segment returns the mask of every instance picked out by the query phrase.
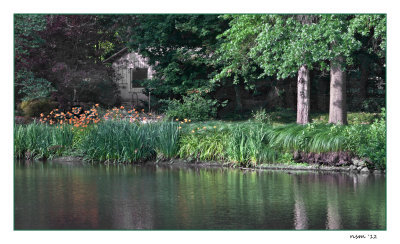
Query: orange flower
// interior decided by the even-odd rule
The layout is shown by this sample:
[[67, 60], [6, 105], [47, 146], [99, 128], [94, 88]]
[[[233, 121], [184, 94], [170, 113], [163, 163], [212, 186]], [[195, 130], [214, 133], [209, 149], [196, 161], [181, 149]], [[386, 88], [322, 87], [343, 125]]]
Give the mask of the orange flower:
[[124, 106], [119, 107], [122, 109], [124, 109]]
[[41, 112], [40, 117], [43, 117], [45, 115], [42, 113]]
[[95, 107], [99, 107], [99, 104], [95, 104]]

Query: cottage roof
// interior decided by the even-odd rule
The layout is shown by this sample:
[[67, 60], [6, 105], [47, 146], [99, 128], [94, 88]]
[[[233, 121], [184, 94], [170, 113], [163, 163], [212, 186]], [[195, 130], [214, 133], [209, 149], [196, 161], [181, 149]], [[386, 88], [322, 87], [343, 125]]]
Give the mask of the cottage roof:
[[128, 52], [128, 48], [126, 47], [124, 48], [121, 49], [121, 50], [107, 58], [108, 59], [103, 60], [103, 63], [111, 62], [115, 61], [115, 60]]

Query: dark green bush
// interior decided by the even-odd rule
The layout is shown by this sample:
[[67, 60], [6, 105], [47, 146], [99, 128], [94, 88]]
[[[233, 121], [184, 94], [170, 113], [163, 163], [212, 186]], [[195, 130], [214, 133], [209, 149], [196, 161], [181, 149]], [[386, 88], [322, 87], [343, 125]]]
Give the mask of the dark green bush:
[[195, 121], [203, 121], [208, 119], [215, 118], [217, 114], [217, 107], [218, 103], [217, 100], [209, 99], [202, 96], [198, 93], [194, 93], [183, 97], [183, 101], [173, 100], [168, 101], [168, 108], [166, 112], [166, 115], [171, 118], [176, 119], [174, 118], [182, 119], [186, 118]]
[[386, 114], [385, 109], [382, 109], [381, 118], [375, 120], [375, 121], [365, 132], [365, 137], [362, 143], [360, 143], [358, 149], [357, 147], [357, 152], [360, 156], [368, 158], [372, 161], [373, 164], [369, 166], [381, 169], [385, 169], [386, 165]]

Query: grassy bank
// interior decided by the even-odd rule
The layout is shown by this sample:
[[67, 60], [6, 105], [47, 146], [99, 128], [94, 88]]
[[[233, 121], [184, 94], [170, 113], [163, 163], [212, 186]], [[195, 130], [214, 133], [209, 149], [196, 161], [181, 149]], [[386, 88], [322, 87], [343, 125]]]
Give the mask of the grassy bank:
[[371, 124], [357, 123], [345, 126], [330, 125], [325, 123], [315, 122], [305, 126], [293, 124], [277, 125], [252, 121], [240, 122], [227, 122], [215, 121], [192, 123], [185, 121], [145, 123], [147, 124], [133, 123], [128, 120], [110, 120], [89, 124], [83, 128], [70, 125], [59, 126], [34, 123], [27, 125], [16, 125], [14, 131], [14, 152], [17, 157], [44, 158], [51, 158], [57, 156], [80, 156], [87, 160], [96, 161], [123, 162], [138, 162], [158, 158], [163, 159], [176, 158], [205, 161], [210, 160], [232, 163], [243, 166], [252, 166], [261, 164], [278, 162], [283, 163], [293, 162], [293, 153], [298, 152], [318, 153], [339, 152], [347, 152], [359, 157], [369, 159], [371, 168], [384, 169], [386, 160], [386, 124], [384, 115]]

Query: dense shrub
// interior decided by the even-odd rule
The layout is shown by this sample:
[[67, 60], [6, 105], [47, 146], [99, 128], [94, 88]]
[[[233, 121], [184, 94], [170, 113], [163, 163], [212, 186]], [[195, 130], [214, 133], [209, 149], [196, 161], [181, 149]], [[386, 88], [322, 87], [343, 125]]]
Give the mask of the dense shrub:
[[362, 143], [360, 143], [358, 149], [357, 147], [357, 152], [360, 156], [368, 158], [374, 163], [369, 167], [376, 167], [381, 169], [385, 169], [386, 165], [386, 114], [385, 109], [382, 109], [381, 118], [376, 120], [365, 132], [365, 138]]
[[26, 117], [39, 117], [41, 113], [48, 113], [52, 110], [58, 106], [57, 102], [55, 102], [47, 98], [39, 98], [41, 99], [36, 99], [24, 101], [21, 102], [20, 107]]
[[252, 112], [252, 117], [254, 120], [254, 121], [262, 123], [271, 123], [272, 121], [271, 114], [267, 113], [265, 109], [259, 109], [257, 110]]
[[183, 97], [183, 102], [176, 100], [170, 100], [168, 103], [168, 108], [166, 112], [166, 115], [171, 118], [189, 118], [194, 121], [203, 121], [208, 119], [215, 118], [217, 114], [217, 106], [218, 102], [212, 99], [208, 99], [202, 96], [198, 93], [194, 93]]

